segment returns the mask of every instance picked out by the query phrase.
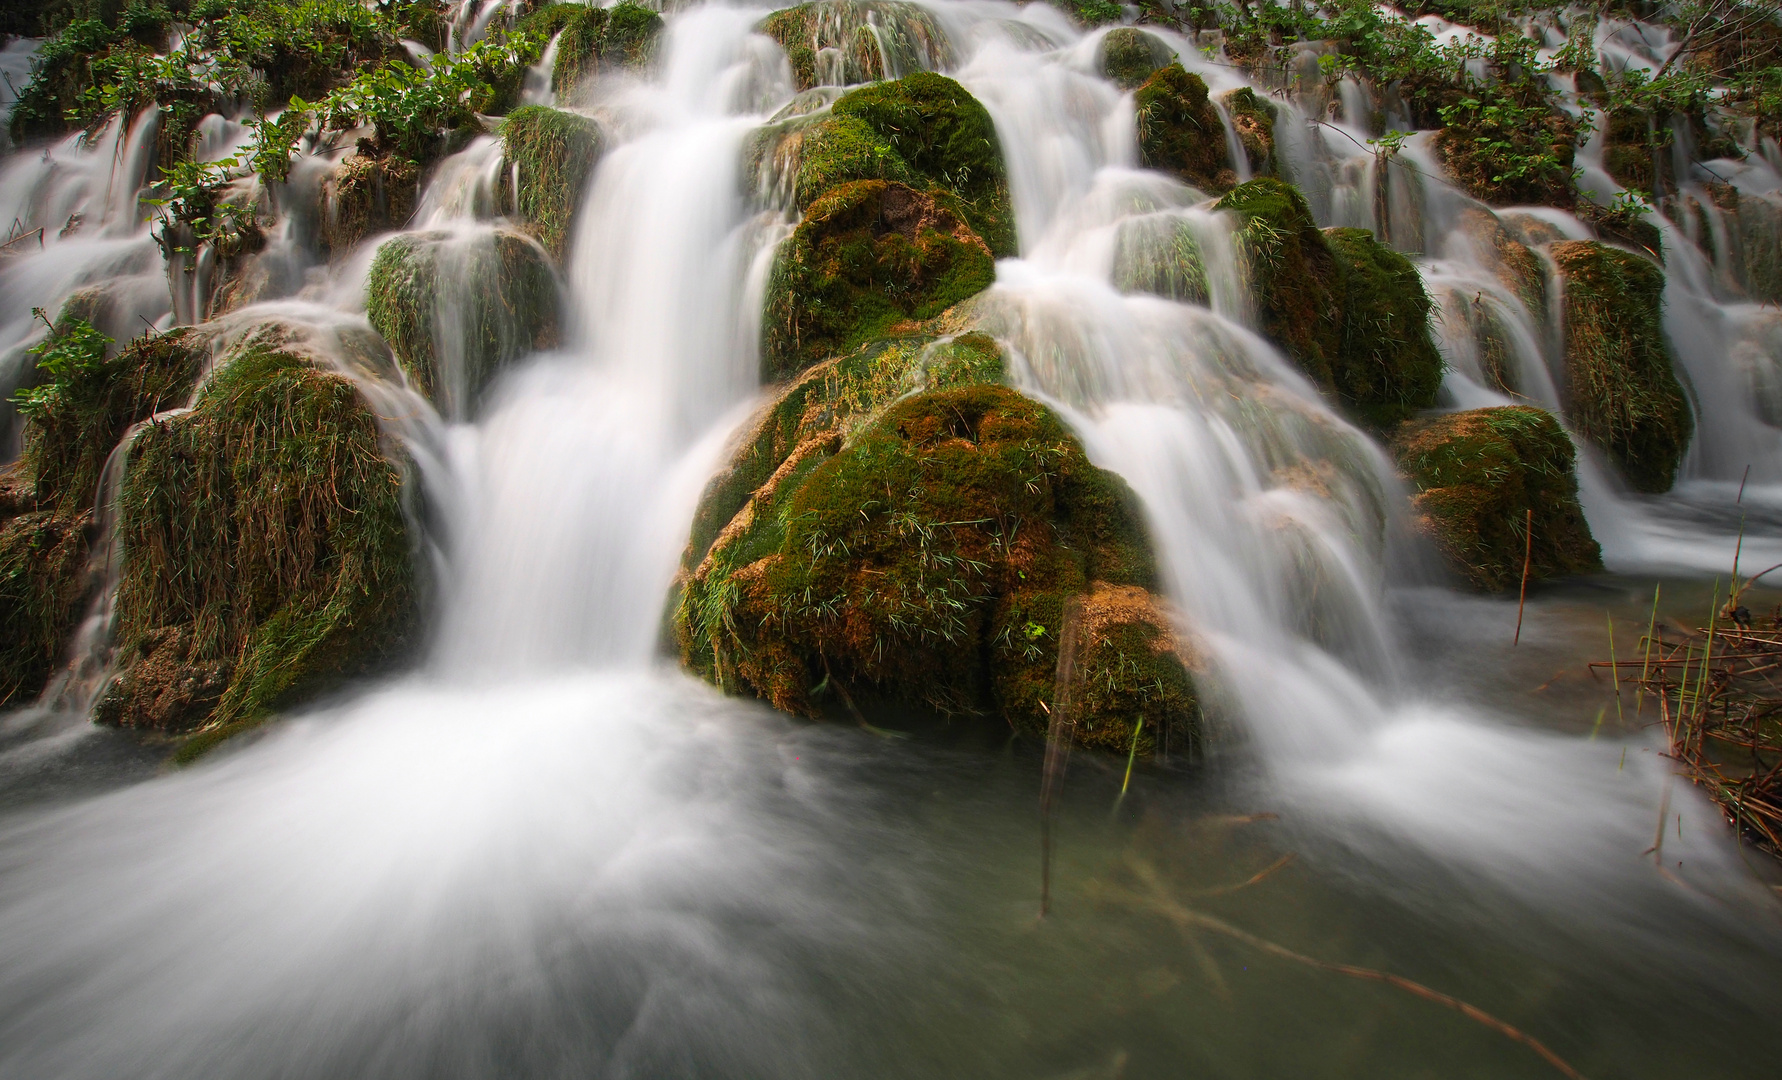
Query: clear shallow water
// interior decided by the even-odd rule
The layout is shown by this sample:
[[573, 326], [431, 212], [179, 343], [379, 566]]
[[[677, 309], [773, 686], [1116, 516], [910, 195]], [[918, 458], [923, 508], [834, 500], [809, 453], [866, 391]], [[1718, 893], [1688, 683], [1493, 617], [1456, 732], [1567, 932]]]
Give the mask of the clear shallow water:
[[[443, 418], [406, 399], [444, 554], [437, 639], [423, 671], [312, 708], [195, 768], [162, 774], [152, 748], [65, 718], [13, 715], [0, 726], [0, 1074], [12, 1076], [670, 1075], [743, 1076], [1551, 1075], [1533, 1052], [1425, 999], [1262, 953], [1237, 938], [1178, 925], [1190, 909], [1315, 958], [1385, 969], [1465, 999], [1542, 1039], [1590, 1076], [1769, 1075], [1781, 1040], [1764, 1021], [1782, 1004], [1782, 932], [1774, 896], [1691, 789], [1674, 788], [1664, 878], [1647, 858], [1666, 783], [1649, 734], [1629, 724], [1587, 736], [1604, 694], [1582, 671], [1606, 607], [1636, 636], [1645, 581], [1610, 579], [1538, 596], [1523, 645], [1508, 650], [1514, 608], [1425, 587], [1427, 553], [1402, 539], [1390, 469], [1245, 323], [1227, 235], [1186, 187], [1134, 170], [1130, 102], [1091, 74], [1094, 46], [1049, 9], [963, 2], [936, 6], [964, 59], [958, 74], [991, 108], [1009, 157], [1024, 257], [1003, 263], [990, 303], [1015, 351], [1014, 380], [1064, 408], [1097, 461], [1121, 471], [1145, 497], [1172, 594], [1216, 660], [1217, 755], [1194, 771], [1145, 764], [1118, 806], [1120, 762], [1078, 754], [1065, 793], [1053, 917], [1038, 922], [1037, 747], [923, 724], [912, 740], [797, 724], [663, 670], [653, 658], [664, 596], [698, 489], [752, 398], [764, 257], [789, 221], [738, 174], [741, 138], [791, 94], [777, 51], [747, 31], [762, 12], [709, 7], [672, 16], [660, 77], [600, 85], [587, 105], [615, 138], [587, 193], [565, 278], [573, 319], [564, 350], [516, 369], [479, 408]], [[1605, 487], [1598, 532], [1655, 565], [1704, 571], [1727, 564], [1739, 519], [1727, 477], [1709, 474], [1676, 498], [1642, 503]], [[1194, 220], [1213, 259], [1210, 309], [1119, 296], [1108, 284], [1114, 237], [1128, 216], [1163, 213]], [[355, 321], [364, 256], [303, 297], [333, 325]], [[477, 145], [434, 184], [484, 184], [489, 147]], [[1747, 561], [1776, 535], [1753, 486]], [[478, 211], [477, 197], [439, 198], [435, 226]], [[1320, 485], [1284, 482], [1281, 467], [1324, 462]], [[99, 247], [64, 252], [99, 274]]]

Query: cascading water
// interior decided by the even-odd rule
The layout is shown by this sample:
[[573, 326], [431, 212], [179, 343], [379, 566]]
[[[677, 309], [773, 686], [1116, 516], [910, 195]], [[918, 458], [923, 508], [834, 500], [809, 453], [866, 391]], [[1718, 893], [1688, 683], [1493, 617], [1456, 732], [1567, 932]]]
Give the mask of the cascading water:
[[[699, 492], [756, 393], [760, 309], [774, 246], [790, 228], [782, 191], [742, 174], [746, 137], [795, 95], [783, 53], [752, 29], [768, 11], [712, 5], [671, 14], [655, 74], [601, 80], [589, 100], [609, 141], [579, 211], [564, 280], [565, 341], [439, 411], [387, 384], [376, 399], [421, 464], [442, 550], [436, 636], [423, 671], [291, 719], [218, 762], [86, 800], [0, 818], [0, 1071], [12, 1075], [1154, 1075], [1318, 1072], [1337, 1033], [1393, 1017], [1414, 1031], [1416, 1007], [1385, 1003], [1359, 1015], [1277, 973], [1163, 953], [1153, 924], [1124, 923], [1083, 902], [1036, 930], [1031, 921], [1031, 771], [985, 755], [881, 745], [863, 733], [793, 726], [659, 668], [662, 606]], [[1120, 472], [1143, 498], [1170, 594], [1208, 668], [1224, 731], [1255, 746], [1262, 776], [1208, 781], [1215, 803], [1286, 811], [1308, 868], [1293, 900], [1314, 914], [1263, 914], [1279, 932], [1335, 954], [1362, 940], [1382, 967], [1437, 953], [1426, 980], [1481, 969], [1480, 994], [1543, 980], [1577, 1026], [1624, 1032], [1633, 1018], [1674, 1016], [1661, 984], [1721, 984], [1688, 1019], [1724, 1039], [1751, 1026], [1729, 1000], [1777, 1001], [1775, 941], [1743, 924], [1758, 888], [1706, 826], [1715, 812], [1664, 775], [1643, 742], [1594, 742], [1515, 730], [1481, 707], [1418, 688], [1427, 666], [1406, 640], [1431, 610], [1498, 635], [1504, 617], [1430, 588], [1389, 463], [1256, 333], [1233, 223], [1180, 183], [1138, 169], [1131, 100], [1094, 73], [1096, 43], [1053, 9], [975, 1], [925, 4], [963, 83], [992, 113], [1007, 160], [1021, 248], [979, 303], [982, 320], [1011, 348], [1010, 381], [1062, 408], [1096, 462]], [[1303, 130], [1286, 102], [1278, 149], [1329, 223], [1371, 224], [1419, 254], [1441, 310], [1456, 405], [1505, 402], [1465, 355], [1489, 320], [1525, 395], [1556, 409], [1551, 332], [1458, 227], [1467, 208], [1415, 145], [1375, 158], [1363, 125]], [[360, 374], [384, 360], [354, 353], [367, 255], [297, 296], [235, 313], [309, 328], [312, 351]], [[499, 151], [482, 141], [440, 164], [421, 199], [417, 230], [475, 238], [500, 214]], [[168, 314], [152, 240], [127, 213], [110, 240], [51, 239], [31, 267], [71, 267], [26, 298], [44, 305], [91, 280], [155, 279]], [[1137, 837], [1085, 811], [1062, 856], [1084, 892], [1150, 830], [1181, 846], [1180, 805], [1161, 796]], [[1487, 1035], [1448, 1027], [1427, 1046], [1366, 1044], [1355, 1069], [1406, 1075], [1465, 1046], [1483, 1077], [1533, 1067]], [[1607, 1068], [1662, 1076], [1679, 1064], [1656, 1035], [1632, 1030], [1607, 1048], [1574, 1038]], [[1663, 806], [1684, 815], [1664, 849], [1714, 901], [1675, 888], [1637, 859]], [[1226, 864], [1249, 848], [1214, 826], [1189, 856]], [[1167, 39], [1219, 92], [1241, 83], [1181, 38]], [[503, 5], [463, 5], [456, 36], [472, 40]], [[1691, 460], [1703, 481], [1737, 480], [1723, 453]], [[1136, 273], [1165, 281], [1170, 299], [1121, 292]], [[16, 352], [34, 333], [9, 307], [3, 324]], [[1775, 1049], [1755, 1045], [1719, 1070], [1734, 1076]], [[1378, 196], [1378, 169], [1416, 175]], [[90, 171], [98, 159], [70, 145], [55, 151]], [[1086, 769], [1071, 781], [1099, 797], [1106, 785]]]

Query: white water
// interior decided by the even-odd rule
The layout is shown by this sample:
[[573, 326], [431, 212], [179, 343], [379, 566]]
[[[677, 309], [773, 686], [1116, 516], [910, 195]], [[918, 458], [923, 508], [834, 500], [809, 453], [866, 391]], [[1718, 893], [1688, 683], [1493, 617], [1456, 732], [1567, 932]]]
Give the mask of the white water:
[[[792, 94], [778, 49], [748, 31], [763, 12], [710, 6], [672, 15], [660, 74], [596, 87], [593, 106], [611, 140], [580, 213], [565, 281], [571, 328], [564, 348], [514, 371], [463, 421], [421, 414], [412, 424], [446, 547], [437, 639], [424, 672], [296, 719], [214, 763], [0, 827], [0, 1071], [12, 1075], [265, 1075], [391, 1074], [812, 1075], [826, 985], [802, 986], [788, 958], [825, 954], [824, 972], [898, 949], [897, 914], [920, 904], [838, 793], [841, 781], [803, 764], [796, 739], [759, 707], [721, 699], [656, 660], [662, 605], [699, 488], [755, 394], [757, 322], [768, 255], [787, 222], [751, 200], [737, 174], [742, 138]], [[1398, 896], [1418, 859], [1523, 900], [1560, 932], [1589, 930], [1606, 952], [1649, 947], [1659, 918], [1716, 923], [1713, 907], [1664, 883], [1641, 858], [1663, 795], [1662, 771], [1643, 743], [1591, 743], [1517, 730], [1479, 706], [1436, 701], [1408, 680], [1389, 587], [1428, 580], [1397, 516], [1398, 485], [1378, 448], [1332, 413], [1286, 359], [1251, 331], [1228, 226], [1186, 188], [1137, 169], [1130, 100], [1091, 74], [1094, 49], [1050, 9], [977, 1], [933, 7], [964, 58], [956, 74], [992, 111], [1008, 159], [1023, 256], [1000, 264], [987, 315], [1015, 351], [1014, 382], [1064, 408], [1095, 460], [1122, 473], [1144, 497], [1172, 596], [1211, 663], [1224, 735], [1253, 745], [1266, 770], [1259, 789], [1318, 845], [1346, 844], [1367, 886]], [[1121, 224], [1155, 214], [1184, 219], [1209, 255], [1209, 307], [1119, 294], [1110, 283]], [[1745, 908], [1751, 889], [1704, 802], [1683, 787], [1668, 796], [1690, 829], [1666, 847], [1697, 887]], [[422, 207], [434, 227], [492, 213], [488, 199], [445, 195], [488, 189], [488, 147], [473, 147], [443, 171]], [[1431, 282], [1478, 275], [1462, 256], [1432, 251]], [[1433, 907], [1456, 889], [1417, 878]], [[131, 222], [116, 243], [140, 247], [147, 236]], [[855, 923], [865, 892], [879, 921]], [[1524, 366], [1544, 363], [1531, 330]]]

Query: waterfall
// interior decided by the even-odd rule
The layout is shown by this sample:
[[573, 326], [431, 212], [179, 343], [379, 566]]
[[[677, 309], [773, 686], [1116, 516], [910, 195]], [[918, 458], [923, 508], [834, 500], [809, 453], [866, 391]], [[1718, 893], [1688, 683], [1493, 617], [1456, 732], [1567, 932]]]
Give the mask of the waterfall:
[[[466, 268], [507, 222], [500, 139], [480, 136], [433, 166], [407, 227], [320, 266], [314, 216], [333, 147], [309, 146], [284, 186], [266, 298], [205, 324], [218, 353], [268, 323], [297, 351], [351, 375], [417, 469], [437, 591], [418, 669], [317, 701], [200, 765], [79, 798], [0, 800], [0, 1073], [10, 1076], [1093, 1076], [1317, 1072], [1337, 1031], [1386, 1074], [1427, 1067], [1364, 1033], [1431, 1021], [1271, 970], [1280, 956], [1222, 951], [1162, 919], [1119, 921], [1094, 897], [1153, 843], [1185, 864], [1266, 850], [1245, 828], [1281, 816], [1278, 894], [1251, 909], [1297, 951], [1393, 966], [1420, 948], [1438, 956], [1418, 978], [1462, 982], [1537, 1016], [1563, 998], [1566, 1024], [1644, 1027], [1594, 1060], [1662, 1074], [1660, 1017], [1739, 1037], [1776, 997], [1772, 932], [1746, 924], [1769, 888], [1750, 879], [1706, 798], [1670, 781], [1653, 738], [1585, 739], [1517, 727], [1516, 705], [1487, 703], [1427, 654], [1469, 639], [1509, 640], [1510, 605], [1450, 594], [1404, 513], [1405, 491], [1386, 455], [1260, 333], [1234, 222], [1199, 191], [1140, 165], [1132, 98], [1096, 72], [1097, 41], [1054, 6], [982, 0], [919, 0], [946, 40], [911, 39], [871, 0], [840, 28], [891, 69], [943, 67], [987, 107], [1006, 159], [1019, 242], [972, 316], [1007, 347], [1009, 383], [1059, 410], [1096, 464], [1120, 474], [1141, 498], [1167, 593], [1199, 655], [1220, 752], [1203, 774], [1165, 773], [1152, 802], [1073, 764], [1058, 916], [1033, 922], [1034, 772], [1017, 752], [903, 742], [879, 729], [795, 723], [670, 670], [661, 646], [665, 604], [700, 493], [761, 398], [761, 310], [776, 249], [797, 223], [775, 160], [746, 172], [751, 135], [832, 103], [832, 91], [797, 92], [784, 50], [757, 30], [768, 7], [671, 4], [653, 70], [592, 78], [576, 95], [604, 142], [564, 249], [557, 344], [542, 350], [506, 337], [500, 371], [473, 388], [462, 340], [477, 274], [450, 270], [431, 310], [444, 386], [425, 398], [369, 326], [366, 279], [381, 244], [439, 243]], [[1436, 307], [1448, 408], [1530, 401], [1562, 413], [1559, 281], [1548, 265], [1527, 291], [1503, 273], [1498, 238], [1589, 235], [1569, 213], [1489, 211], [1447, 184], [1426, 137], [1383, 152], [1363, 87], [1345, 81], [1334, 121], [1322, 86], [1276, 98], [1278, 170], [1305, 189], [1320, 225], [1362, 225], [1416, 258]], [[1780, 428], [1747, 387], [1782, 388], [1782, 338], [1680, 226], [1665, 223], [1669, 328], [1706, 428], [1675, 495], [1632, 496], [1581, 439], [1579, 471], [1590, 521], [1618, 567], [1723, 568], [1738, 506], [1782, 507]], [[0, 264], [0, 390], [11, 391], [42, 328], [29, 309], [98, 288], [97, 322], [120, 340], [175, 313], [139, 203], [153, 118], [0, 162], [0, 216], [45, 227], [40, 253]], [[1251, 83], [1186, 37], [1158, 32], [1218, 98]], [[522, 5], [468, 0], [448, 13], [458, 49]], [[1675, 987], [1722, 979], [1746, 1004], [1674, 1008]], [[0, 781], [41, 752], [0, 716]], [[1692, 895], [1642, 862], [1657, 819], [1666, 860], [1688, 860]], [[1500, 1074], [1531, 1066], [1521, 1045], [1478, 1047], [1440, 1029]], [[1782, 561], [1782, 536], [1754, 526], [1745, 552]], [[1607, 45], [1619, 63], [1663, 53], [1669, 42]], [[1540, 657], [1561, 631], [1530, 625], [1523, 647]], [[548, 101], [548, 53], [526, 93]], [[1192, 902], [1236, 889], [1212, 877]], [[1186, 1033], [1147, 1043], [1147, 1023]]]

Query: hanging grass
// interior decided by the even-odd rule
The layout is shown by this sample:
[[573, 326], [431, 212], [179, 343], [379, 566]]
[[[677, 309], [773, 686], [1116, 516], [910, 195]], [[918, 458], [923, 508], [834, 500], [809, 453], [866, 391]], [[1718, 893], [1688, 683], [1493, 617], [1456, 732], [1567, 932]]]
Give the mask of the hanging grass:
[[573, 113], [539, 106], [523, 106], [508, 115], [501, 126], [505, 167], [502, 172], [503, 203], [516, 205], [519, 219], [555, 258], [562, 260], [567, 248], [571, 221], [601, 150], [600, 130], [593, 120]]
[[200, 747], [265, 717], [272, 709], [404, 655], [414, 640], [417, 594], [410, 538], [403, 510], [404, 466], [390, 458], [375, 417], [348, 378], [319, 370], [299, 357], [255, 345], [229, 363], [202, 389], [191, 412], [151, 424], [134, 440], [120, 497], [118, 535], [123, 554], [117, 601], [117, 674], [95, 710], [101, 721], [176, 733], [205, 732]]

